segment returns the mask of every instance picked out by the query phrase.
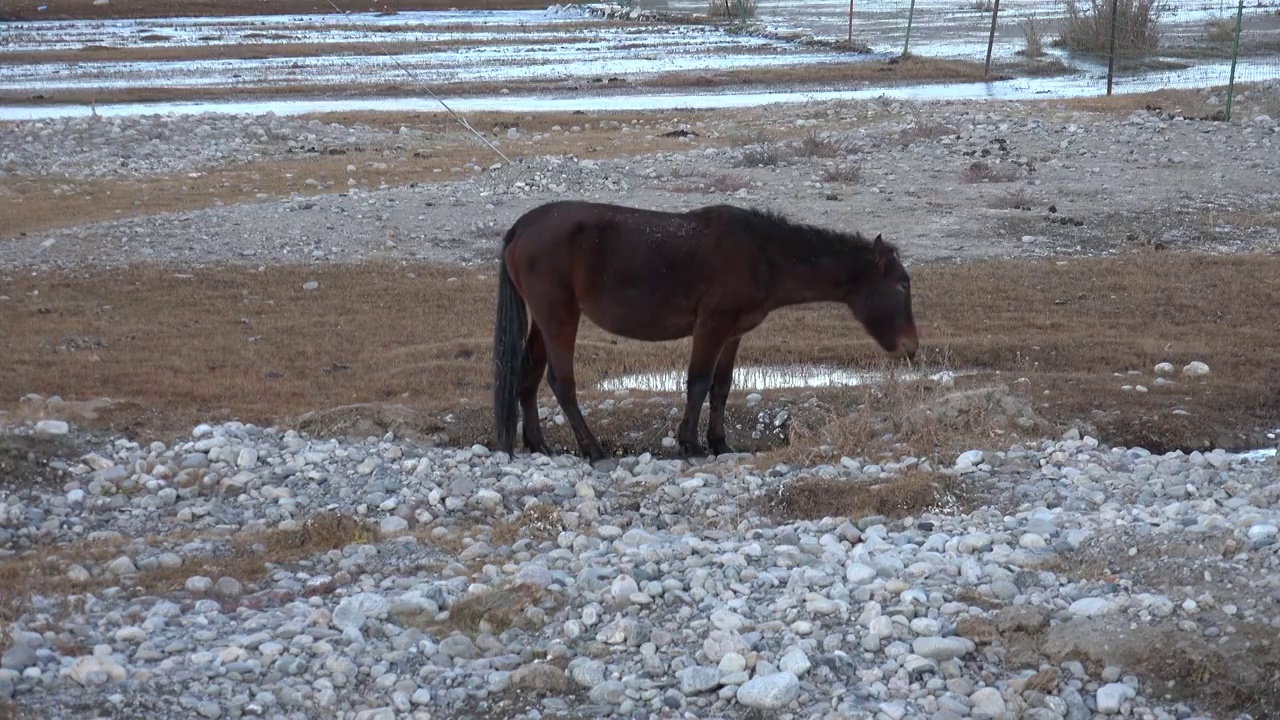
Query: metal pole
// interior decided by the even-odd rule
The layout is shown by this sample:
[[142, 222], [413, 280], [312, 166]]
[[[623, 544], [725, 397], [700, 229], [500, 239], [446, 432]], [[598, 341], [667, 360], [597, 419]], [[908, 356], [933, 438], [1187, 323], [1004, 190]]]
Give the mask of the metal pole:
[[997, 22], [999, 7], [999, 0], [995, 0], [993, 7], [991, 25], [988, 45], [984, 70], [984, 75], [989, 76], [990, 72], [990, 68], [994, 39], [997, 27]]
[[1119, 0], [1112, 0], [1112, 6], [1108, 61], [1107, 84], [1107, 97], [1112, 95], [1117, 38], [1118, 24], [1118, 4]]
[[852, 42], [853, 18], [854, 6], [854, 0], [849, 0], [848, 23], [848, 35], [847, 40], [850, 50], [853, 47]]
[[1231, 118], [1231, 114], [1234, 91], [1234, 84], [1238, 55], [1244, 5], [1244, 0], [1239, 0], [1237, 11], [1236, 23], [1231, 67], [1226, 104], [1225, 109], [1224, 120], [1229, 122]]
[[903, 55], [904, 59], [908, 54], [914, 12], [915, 0], [911, 0], [910, 4], [908, 20], [906, 31], [906, 39], [904, 43]]

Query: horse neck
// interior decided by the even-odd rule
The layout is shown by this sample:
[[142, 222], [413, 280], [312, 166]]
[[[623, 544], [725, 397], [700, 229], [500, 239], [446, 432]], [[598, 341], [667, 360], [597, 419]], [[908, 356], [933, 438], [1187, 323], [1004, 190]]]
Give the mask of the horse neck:
[[792, 260], [778, 265], [774, 277], [773, 300], [771, 304], [774, 309], [787, 306], [817, 302], [849, 302], [851, 287], [856, 286], [856, 278], [867, 273], [853, 253], [834, 253], [797, 260]]

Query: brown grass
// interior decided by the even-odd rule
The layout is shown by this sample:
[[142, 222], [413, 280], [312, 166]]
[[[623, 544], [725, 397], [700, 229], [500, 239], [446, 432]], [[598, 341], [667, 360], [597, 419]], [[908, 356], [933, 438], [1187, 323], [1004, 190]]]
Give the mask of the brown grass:
[[[262, 273], [241, 269], [170, 270], [157, 268], [24, 274], [3, 278], [13, 300], [0, 305], [6, 372], [0, 375], [0, 397], [11, 408], [24, 393], [60, 394], [70, 400], [109, 397], [133, 401], [137, 408], [105, 415], [103, 422], [148, 436], [185, 431], [196, 422], [234, 418], [254, 422], [285, 421], [307, 411], [358, 402], [392, 401], [425, 411], [450, 410], [458, 416], [455, 441], [490, 443], [488, 403], [494, 283], [490, 270], [371, 263], [357, 266], [270, 267]], [[1121, 258], [1072, 260], [1065, 265], [1016, 261], [921, 267], [914, 272], [917, 315], [930, 363], [943, 356], [952, 367], [1003, 371], [1003, 381], [1031, 397], [1039, 413], [1053, 422], [1082, 417], [1096, 424], [1107, 441], [1153, 447], [1240, 446], [1241, 436], [1280, 420], [1280, 392], [1274, 380], [1274, 299], [1280, 289], [1280, 257], [1255, 255], [1220, 257], [1151, 252]], [[845, 367], [875, 366], [883, 357], [840, 306], [816, 305], [779, 310], [747, 338], [740, 357], [743, 364], [833, 363]], [[585, 322], [577, 353], [580, 392], [588, 397], [595, 382], [621, 373], [685, 367], [689, 344], [618, 341]], [[658, 450], [653, 417], [591, 414], [605, 443], [615, 443], [629, 430], [640, 430]], [[1151, 366], [1166, 360], [1178, 365], [1201, 359], [1214, 370], [1202, 383], [1184, 380], [1166, 387], [1152, 385]], [[101, 337], [103, 347], [61, 353], [54, 348], [73, 337]], [[549, 427], [550, 441], [574, 447], [566, 428]], [[1146, 394], [1120, 392], [1119, 385], [1143, 382], [1152, 390]], [[892, 407], [893, 398], [879, 402], [859, 389], [852, 399]], [[1141, 378], [1116, 378], [1113, 372], [1143, 371]], [[306, 292], [300, 285], [314, 278], [321, 288]], [[555, 405], [544, 386], [543, 402]]]
[[765, 511], [774, 518], [782, 521], [811, 520], [826, 518], [844, 518], [857, 519], [878, 514], [892, 520], [918, 514], [951, 502], [954, 482], [945, 475], [913, 471], [881, 482], [870, 482], [810, 476], [802, 476], [782, 486], [775, 497], [767, 498], [764, 504]]
[[525, 584], [517, 584], [509, 587], [488, 586], [481, 590], [467, 594], [448, 609], [448, 626], [467, 633], [483, 632], [497, 634], [521, 623], [523, 613], [527, 608], [541, 604], [547, 597], [545, 592], [536, 586]]
[[[75, 62], [126, 62], [165, 61], [184, 62], [208, 60], [252, 60], [280, 58], [367, 56], [382, 56], [384, 50], [392, 55], [441, 51], [455, 48], [510, 44], [510, 40], [500, 39], [485, 41], [467, 39], [385, 43], [258, 43], [147, 47], [116, 47], [92, 45], [75, 50], [44, 51], [0, 54], [0, 65]], [[554, 38], [520, 38], [521, 45], [566, 44], [590, 41], [590, 36], [565, 34]], [[486, 26], [485, 31], [500, 32]]]
[[[234, 578], [245, 584], [262, 580], [273, 566], [305, 558], [357, 542], [369, 542], [376, 538], [376, 530], [363, 520], [331, 513], [322, 513], [311, 518], [297, 530], [273, 529], [265, 532], [243, 533], [229, 538], [229, 546], [225, 553], [191, 558], [177, 568], [142, 570], [129, 580], [104, 573], [101, 566], [124, 553], [128, 540], [84, 542], [41, 547], [38, 552], [22, 555], [0, 562], [0, 585], [6, 588], [5, 601], [0, 604], [0, 620], [12, 621], [26, 610], [32, 595], [67, 595], [113, 586], [124, 586], [146, 593], [162, 594], [181, 589], [188, 577], [201, 574], [215, 581], [225, 576]], [[201, 538], [193, 532], [168, 534], [146, 540], [153, 545], [169, 545]], [[65, 573], [71, 564], [80, 564], [91, 571], [98, 570], [87, 582], [75, 583]], [[216, 539], [221, 536], [212, 535], [202, 539]]]
[[[288, 15], [333, 14], [336, 10], [325, 0], [113, 0], [108, 6], [97, 6], [81, 0], [7, 0], [0, 10], [0, 21], [28, 21], [33, 20], [186, 17], [220, 17], [224, 16], [282, 14]], [[338, 8], [351, 13], [460, 9], [544, 9], [548, 4], [540, 0], [376, 0], [368, 2], [337, 2]], [[43, 12], [37, 9], [45, 5]]]

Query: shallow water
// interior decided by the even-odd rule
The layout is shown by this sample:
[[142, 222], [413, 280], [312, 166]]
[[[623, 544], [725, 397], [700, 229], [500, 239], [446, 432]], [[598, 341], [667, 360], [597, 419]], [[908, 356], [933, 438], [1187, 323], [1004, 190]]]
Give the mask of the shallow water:
[[[795, 365], [791, 366], [743, 366], [734, 369], [733, 389], [762, 391], [774, 389], [848, 387], [882, 383], [895, 379], [902, 381], [911, 381], [931, 378], [937, 371], [910, 370], [902, 369], [892, 373], [825, 366]], [[598, 384], [598, 389], [604, 391], [636, 390], [640, 391], [684, 393], [686, 388], [686, 371], [680, 370], [655, 373], [639, 373], [606, 380]]]
[[[719, 91], [608, 94], [544, 93], [534, 96], [505, 95], [442, 97], [455, 112], [587, 112], [714, 109], [841, 100], [889, 99], [917, 101], [1062, 99], [1098, 96], [1104, 93], [1105, 81], [1094, 72], [1058, 78], [1021, 78], [992, 82], [951, 83], [845, 90], [723, 92]], [[109, 117], [163, 114], [186, 115], [212, 113], [289, 115], [324, 112], [383, 111], [445, 112], [438, 102], [430, 97], [370, 98], [188, 101], [106, 104], [96, 105], [97, 115]], [[90, 116], [95, 110], [82, 105], [0, 105], [0, 122]], [[1228, 63], [1218, 63], [1182, 71], [1167, 71], [1145, 75], [1143, 91], [1156, 81], [1169, 89], [1204, 87], [1206, 67], [1225, 69]], [[1268, 65], [1241, 61], [1238, 72], [1262, 72]], [[1124, 92], [1126, 81], [1117, 82], [1117, 93]]]

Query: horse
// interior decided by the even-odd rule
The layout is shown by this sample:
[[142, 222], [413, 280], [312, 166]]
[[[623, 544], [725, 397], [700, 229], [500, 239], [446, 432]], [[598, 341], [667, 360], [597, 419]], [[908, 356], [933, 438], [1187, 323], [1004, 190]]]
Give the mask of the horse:
[[873, 239], [792, 221], [778, 213], [729, 205], [710, 205], [683, 212], [658, 211], [605, 203], [572, 200], [547, 202], [523, 213], [504, 234], [500, 251], [493, 351], [493, 416], [497, 450], [513, 456], [519, 405], [525, 447], [532, 453], [551, 454], [540, 425], [536, 399], [544, 368], [548, 383], [573, 432], [581, 453], [596, 469], [606, 469], [612, 461], [583, 419], [576, 397], [574, 350], [581, 315], [612, 335], [653, 343], [693, 336], [687, 372], [685, 410], [676, 436], [682, 458], [705, 455], [697, 433], [701, 408], [710, 394], [707, 445], [715, 455], [736, 452], [727, 442], [724, 415], [740, 340], [778, 308], [805, 303], [834, 302], [845, 304], [862, 327], [890, 357], [914, 359], [919, 339], [912, 311], [910, 277], [900, 261], [898, 249], [878, 234]]

